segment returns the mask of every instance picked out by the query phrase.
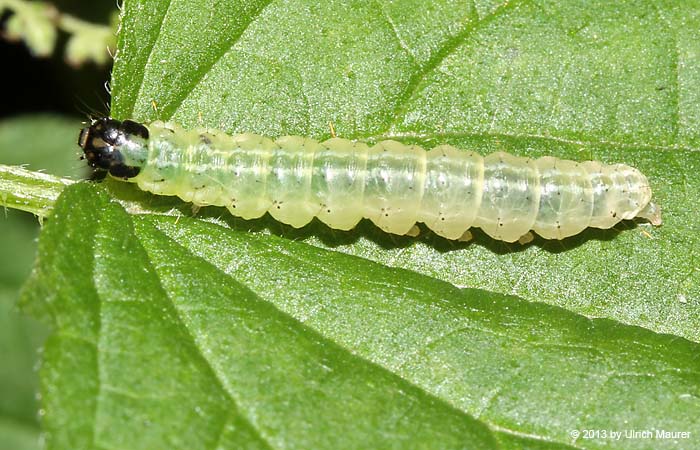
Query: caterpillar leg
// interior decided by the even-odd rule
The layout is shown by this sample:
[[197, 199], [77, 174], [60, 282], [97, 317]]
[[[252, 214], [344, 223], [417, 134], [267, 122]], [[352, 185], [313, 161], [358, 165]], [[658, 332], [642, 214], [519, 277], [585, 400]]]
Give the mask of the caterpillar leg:
[[417, 224], [414, 224], [412, 228], [405, 234], [405, 236], [414, 237], [415, 237], [419, 236], [420, 232], [420, 229]]
[[193, 203], [191, 207], [192, 215], [192, 216], [196, 216], [201, 208], [201, 205], [194, 204]]
[[460, 242], [468, 242], [472, 240], [473, 238], [471, 231], [467, 230], [466, 230], [458, 240]]
[[528, 232], [522, 236], [518, 239], [518, 241], [521, 245], [525, 245], [533, 241], [534, 240], [534, 236], [532, 232]]

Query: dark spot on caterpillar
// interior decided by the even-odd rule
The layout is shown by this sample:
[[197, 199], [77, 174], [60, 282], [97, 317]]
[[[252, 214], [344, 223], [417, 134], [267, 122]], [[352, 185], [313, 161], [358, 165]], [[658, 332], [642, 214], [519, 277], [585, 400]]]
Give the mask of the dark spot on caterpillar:
[[147, 128], [141, 124], [130, 120], [124, 120], [122, 123], [122, 130], [127, 134], [138, 136], [144, 139], [149, 139], [149, 133]]
[[207, 145], [211, 145], [212, 144], [212, 140], [205, 134], [203, 133], [201, 134], [200, 135], [200, 141], [205, 144]]
[[121, 164], [114, 164], [109, 170], [110, 175], [119, 178], [126, 180], [133, 177], [137, 176], [140, 171], [139, 167], [132, 167]]
[[119, 148], [135, 136], [144, 139], [148, 137], [148, 130], [142, 125], [129, 120], [122, 122], [109, 118], [93, 120], [90, 126], [82, 129], [79, 136], [78, 145], [83, 149], [85, 158], [90, 166], [96, 169], [106, 170], [114, 177], [127, 179], [137, 176], [140, 171], [139, 167], [127, 165]]

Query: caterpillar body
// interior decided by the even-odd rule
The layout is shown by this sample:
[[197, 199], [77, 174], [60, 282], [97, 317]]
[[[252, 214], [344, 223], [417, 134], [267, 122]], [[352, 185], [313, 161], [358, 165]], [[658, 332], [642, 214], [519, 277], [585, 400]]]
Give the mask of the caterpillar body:
[[316, 217], [333, 229], [350, 230], [363, 218], [368, 218], [384, 231], [400, 235], [413, 233], [417, 222], [422, 222], [438, 235], [452, 240], [468, 237], [470, 227], [478, 227], [493, 238], [509, 242], [529, 240], [531, 229], [545, 239], [560, 239], [577, 234], [588, 227], [610, 228], [622, 220], [642, 217], [656, 225], [661, 223], [660, 210], [651, 200], [652, 193], [646, 177], [635, 168], [623, 164], [609, 165], [593, 161], [577, 162], [550, 157], [531, 159], [500, 152], [484, 156], [443, 144], [427, 151], [417, 146], [387, 140], [371, 145], [334, 137], [321, 143], [306, 137], [286, 136], [275, 140], [250, 133], [234, 135], [203, 129], [185, 130], [175, 124], [156, 122], [145, 125], [131, 120], [96, 119], [80, 132], [79, 143], [90, 166], [108, 171], [113, 177], [136, 183], [140, 189], [161, 195], [175, 195], [198, 206], [213, 205], [226, 207], [235, 215], [248, 219], [260, 217], [268, 212], [277, 220], [300, 228]]

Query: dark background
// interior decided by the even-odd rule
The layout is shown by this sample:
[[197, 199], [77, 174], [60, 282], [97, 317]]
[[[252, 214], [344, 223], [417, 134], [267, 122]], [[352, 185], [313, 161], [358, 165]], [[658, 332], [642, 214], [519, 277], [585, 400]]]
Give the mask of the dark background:
[[[104, 108], [110, 98], [103, 84], [110, 78], [110, 68], [88, 63], [78, 68], [67, 65], [62, 58], [67, 36], [60, 34], [52, 56], [48, 58], [35, 58], [22, 42], [8, 42], [5, 38], [0, 39], [0, 59], [2, 66], [3, 95], [0, 101], [0, 118], [36, 112], [51, 112], [73, 116], [87, 113], [88, 109], [104, 114], [109, 112]], [[115, 0], [99, 0], [95, 1], [79, 0], [65, 0], [52, 2], [60, 11], [96, 23], [108, 23], [110, 15], [118, 7]], [[0, 29], [4, 29], [4, 24], [10, 14], [6, 12], [0, 19]]]

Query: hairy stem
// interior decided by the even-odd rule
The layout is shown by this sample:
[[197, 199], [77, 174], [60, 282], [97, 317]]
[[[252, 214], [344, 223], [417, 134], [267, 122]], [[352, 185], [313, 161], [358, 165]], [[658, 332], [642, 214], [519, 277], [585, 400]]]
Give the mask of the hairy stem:
[[16, 166], [0, 165], [0, 205], [11, 208], [29, 212], [35, 214], [41, 219], [49, 215], [57, 198], [66, 186], [72, 184], [73, 180], [58, 177], [44, 173], [32, 171]]

